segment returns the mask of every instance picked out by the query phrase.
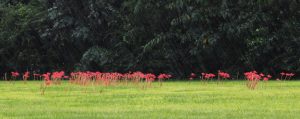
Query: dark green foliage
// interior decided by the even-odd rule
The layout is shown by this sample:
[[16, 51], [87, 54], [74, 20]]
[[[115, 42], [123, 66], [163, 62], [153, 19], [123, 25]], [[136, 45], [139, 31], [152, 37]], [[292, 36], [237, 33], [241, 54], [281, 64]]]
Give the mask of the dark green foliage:
[[229, 0], [210, 1], [204, 0], [88, 0], [10, 0], [5, 0], [1, 3], [0, 14], [0, 67], [2, 72], [14, 70], [39, 70], [43, 71], [56, 70], [65, 70], [69, 71], [80, 70], [92, 70], [125, 72], [140, 70], [145, 72], [164, 73], [171, 73], [179, 77], [187, 75], [192, 72], [200, 73], [219, 70], [226, 70], [232, 72], [239, 72], [256, 69], [265, 72], [276, 73], [283, 70], [294, 72], [300, 72], [299, 36], [300, 32], [300, 0], [257, 0], [251, 1]]

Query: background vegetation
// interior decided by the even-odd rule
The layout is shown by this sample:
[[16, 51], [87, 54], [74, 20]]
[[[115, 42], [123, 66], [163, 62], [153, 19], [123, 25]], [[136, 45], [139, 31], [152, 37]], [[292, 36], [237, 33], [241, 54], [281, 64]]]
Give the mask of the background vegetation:
[[300, 1], [296, 0], [253, 0], [249, 1], [235, 0], [218, 0], [214, 1], [208, 0], [0, 0], [0, 73], [17, 70], [22, 71], [31, 70], [43, 72], [55, 70], [75, 71], [79, 70], [102, 71], [114, 71], [123, 72], [140, 70], [145, 72], [160, 73], [170, 73], [178, 77], [183, 77], [192, 72], [207, 72], [221, 69], [230, 72], [241, 72], [254, 69], [264, 72], [277, 73], [283, 70], [293, 72], [300, 72]]

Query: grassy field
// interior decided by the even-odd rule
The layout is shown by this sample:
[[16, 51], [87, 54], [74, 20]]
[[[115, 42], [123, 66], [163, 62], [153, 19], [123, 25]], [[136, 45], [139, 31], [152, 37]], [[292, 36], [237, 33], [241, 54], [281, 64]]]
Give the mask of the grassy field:
[[93, 86], [85, 87], [69, 84], [65, 81], [62, 85], [56, 86], [51, 86], [46, 90], [45, 95], [41, 95], [40, 90], [40, 86], [41, 82], [29, 82], [26, 84], [19, 82], [9, 83], [4, 81], [0, 83], [0, 119], [48, 119], [52, 118], [61, 119], [73, 119], [80, 118], [85, 119], [106, 118], [119, 118], [124, 119], [143, 118], [147, 119], [152, 118], [172, 118], [192, 119], [207, 118], [222, 119], [226, 118], [231, 119], [240, 119], [244, 118], [259, 119], [265, 118], [266, 119], [287, 119], [300, 118], [300, 82], [294, 81], [285, 82], [277, 81], [271, 81], [266, 84], [262, 82], [256, 90], [248, 90], [243, 81], [230, 81], [219, 84], [212, 82], [205, 84], [202, 82], [165, 82], [161, 88], [157, 83], [151, 88], [144, 90], [135, 86], [112, 86], [108, 87], [98, 86]]

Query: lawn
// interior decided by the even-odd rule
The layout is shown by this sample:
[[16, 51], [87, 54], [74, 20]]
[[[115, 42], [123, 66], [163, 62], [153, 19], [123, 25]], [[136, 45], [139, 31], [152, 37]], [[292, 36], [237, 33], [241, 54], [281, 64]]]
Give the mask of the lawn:
[[47, 87], [45, 95], [41, 95], [40, 88], [42, 82], [36, 81], [31, 81], [24, 84], [22, 81], [11, 83], [3, 81], [0, 84], [0, 119], [7, 119], [73, 119], [80, 118], [85, 119], [106, 118], [119, 118], [124, 119], [143, 118], [147, 119], [152, 118], [168, 118], [172, 119], [177, 118], [185, 119], [192, 118], [236, 119], [248, 118], [255, 119], [284, 119], [300, 118], [300, 81], [270, 81], [266, 83], [261, 82], [256, 90], [249, 90], [245, 85], [245, 81], [229, 81], [221, 83], [212, 82], [206, 83], [196, 81], [192, 82], [182, 81], [175, 81], [165, 82], [161, 88], [157, 82], [153, 84], [152, 88], [144, 89], [139, 88], [133, 85], [125, 86], [111, 86], [107, 87], [101, 86], [90, 86], [86, 87], [74, 85], [65, 82], [61, 85]]

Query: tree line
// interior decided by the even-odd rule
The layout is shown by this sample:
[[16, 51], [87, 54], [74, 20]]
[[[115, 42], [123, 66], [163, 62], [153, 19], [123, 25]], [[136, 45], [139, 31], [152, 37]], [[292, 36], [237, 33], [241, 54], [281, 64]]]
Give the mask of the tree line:
[[92, 71], [115, 72], [141, 71], [155, 73], [168, 73], [178, 77], [188, 76], [191, 72], [211, 72], [219, 70], [230, 72], [242, 72], [252, 70], [256, 70], [275, 74], [282, 71], [300, 72], [300, 4], [300, 0], [253, 0], [249, 1], [235, 0], [0, 0], [0, 72], [21, 71], [32, 71], [43, 72], [59, 70], [69, 71]]

